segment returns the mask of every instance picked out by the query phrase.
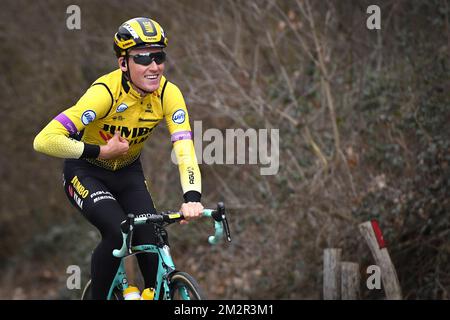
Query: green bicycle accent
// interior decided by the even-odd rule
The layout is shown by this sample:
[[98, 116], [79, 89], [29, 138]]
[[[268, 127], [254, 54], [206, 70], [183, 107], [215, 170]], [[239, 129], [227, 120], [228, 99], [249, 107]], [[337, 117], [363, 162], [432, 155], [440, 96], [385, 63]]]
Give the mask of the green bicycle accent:
[[[133, 214], [129, 214], [126, 220], [121, 223], [121, 228], [123, 241], [121, 249], [114, 249], [112, 254], [121, 260], [118, 270], [112, 282], [107, 299], [109, 300], [113, 299], [122, 300], [122, 291], [129, 287], [124, 265], [124, 258], [128, 256], [146, 252], [158, 254], [158, 266], [155, 287], [155, 293], [154, 300], [172, 300], [178, 296], [182, 300], [198, 300], [205, 299], [205, 296], [194, 278], [188, 274], [177, 270], [170, 254], [170, 248], [168, 244], [166, 226], [184, 218], [181, 213], [161, 213], [159, 214], [148, 214], [144, 216], [140, 216], [136, 218]], [[215, 235], [208, 237], [208, 242], [212, 245], [218, 244], [224, 236], [224, 230], [228, 242], [231, 242], [230, 231], [226, 217], [224, 203], [218, 202], [216, 210], [205, 209], [202, 216], [214, 219]], [[135, 246], [131, 246], [134, 226], [147, 223], [154, 223], [157, 237], [157, 244], [146, 244]], [[83, 291], [81, 299], [88, 299], [91, 281], [89, 280]]]

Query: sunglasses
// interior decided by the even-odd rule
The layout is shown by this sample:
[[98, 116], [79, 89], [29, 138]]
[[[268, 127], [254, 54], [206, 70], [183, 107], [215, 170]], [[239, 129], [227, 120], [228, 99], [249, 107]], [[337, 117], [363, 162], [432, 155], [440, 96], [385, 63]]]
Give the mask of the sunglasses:
[[137, 64], [146, 66], [150, 65], [154, 60], [157, 65], [163, 64], [162, 63], [166, 60], [166, 56], [165, 52], [161, 51], [160, 52], [150, 53], [142, 53], [134, 55], [129, 55], [129, 57], [132, 57], [134, 62]]

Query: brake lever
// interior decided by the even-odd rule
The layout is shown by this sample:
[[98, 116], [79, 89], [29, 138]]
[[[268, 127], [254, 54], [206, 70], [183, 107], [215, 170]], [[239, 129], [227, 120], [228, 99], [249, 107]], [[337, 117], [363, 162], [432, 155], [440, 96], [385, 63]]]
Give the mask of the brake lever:
[[224, 216], [224, 220], [223, 218], [222, 223], [224, 227], [228, 243], [229, 242], [231, 242], [231, 238], [230, 231], [229, 227], [228, 222], [225, 215]]
[[228, 223], [226, 216], [224, 203], [223, 202], [219, 202], [217, 205], [217, 212], [220, 218], [220, 222], [221, 221], [226, 234], [227, 240], [229, 242], [231, 242], [231, 238], [230, 231]]

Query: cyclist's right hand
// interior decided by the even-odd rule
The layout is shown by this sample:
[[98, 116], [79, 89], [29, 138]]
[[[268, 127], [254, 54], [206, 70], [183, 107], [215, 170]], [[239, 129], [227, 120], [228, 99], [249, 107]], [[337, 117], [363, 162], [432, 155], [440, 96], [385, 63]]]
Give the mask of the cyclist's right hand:
[[108, 140], [106, 145], [101, 145], [100, 148], [100, 153], [98, 158], [107, 160], [117, 158], [126, 154], [129, 148], [129, 146], [128, 141], [120, 136], [120, 132], [116, 131], [114, 135], [111, 139]]

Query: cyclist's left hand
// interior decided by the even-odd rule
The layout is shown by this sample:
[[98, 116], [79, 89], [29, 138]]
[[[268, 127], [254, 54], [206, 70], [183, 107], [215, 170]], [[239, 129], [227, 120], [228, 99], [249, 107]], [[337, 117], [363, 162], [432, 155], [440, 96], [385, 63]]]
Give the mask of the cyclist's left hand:
[[180, 221], [181, 224], [186, 224], [191, 220], [201, 217], [204, 209], [203, 205], [199, 202], [190, 202], [186, 203], [183, 203], [181, 207], [180, 211], [183, 215], [185, 219]]

